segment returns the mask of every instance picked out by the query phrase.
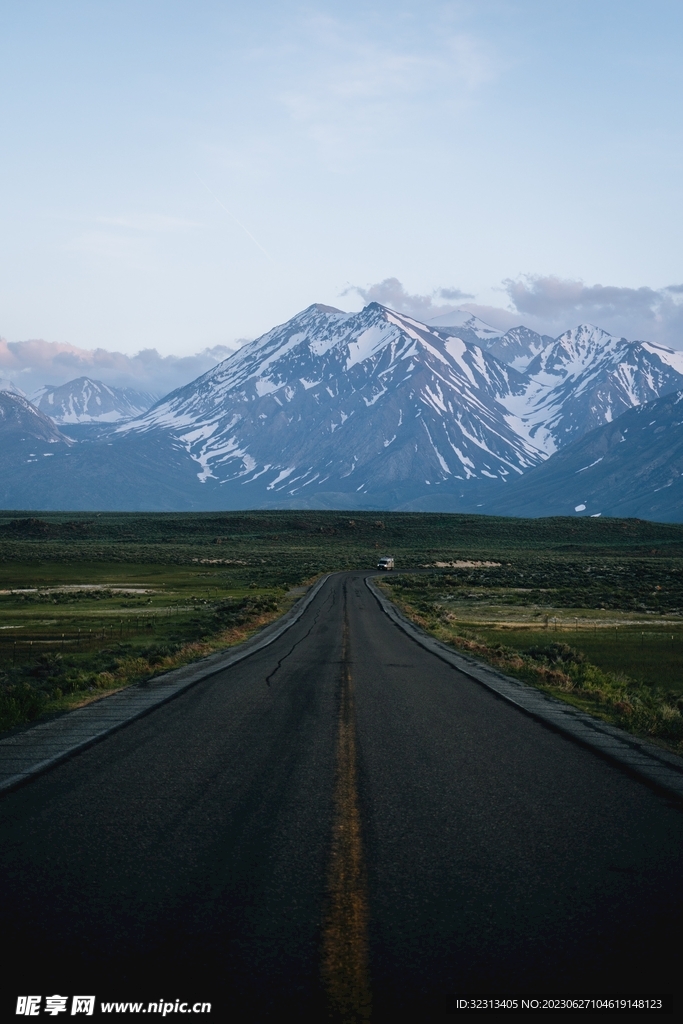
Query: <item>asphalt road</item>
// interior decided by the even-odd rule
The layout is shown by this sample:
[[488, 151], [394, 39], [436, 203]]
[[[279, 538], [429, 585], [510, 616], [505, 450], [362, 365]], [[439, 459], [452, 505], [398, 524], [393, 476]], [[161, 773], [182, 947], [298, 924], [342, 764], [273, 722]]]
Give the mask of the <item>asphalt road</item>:
[[679, 971], [683, 874], [683, 808], [520, 712], [420, 647], [386, 618], [358, 572], [333, 576], [297, 623], [278, 641], [0, 800], [0, 899], [4, 1007], [13, 1015], [17, 994], [87, 993], [114, 999], [209, 999], [214, 1005], [213, 1020], [276, 1020], [295, 1009], [298, 1020], [389, 1020], [408, 1006], [415, 1021], [439, 1017], [444, 995], [458, 992], [635, 993], [676, 991]]

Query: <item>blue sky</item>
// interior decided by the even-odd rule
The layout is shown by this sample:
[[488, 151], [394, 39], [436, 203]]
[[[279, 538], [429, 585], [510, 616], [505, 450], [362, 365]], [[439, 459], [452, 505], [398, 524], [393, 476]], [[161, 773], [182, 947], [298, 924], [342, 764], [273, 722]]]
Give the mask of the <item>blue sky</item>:
[[585, 318], [631, 337], [652, 337], [683, 348], [680, 308], [683, 162], [681, 131], [683, 7], [678, 0], [477, 0], [473, 2], [239, 2], [159, 0], [5, 0], [0, 5], [0, 226], [0, 335], [12, 343], [30, 338], [132, 354], [147, 347], [178, 357], [257, 335], [315, 301], [359, 309], [365, 294], [392, 297], [406, 309], [438, 310], [467, 302], [501, 324], [523, 322], [557, 333]]

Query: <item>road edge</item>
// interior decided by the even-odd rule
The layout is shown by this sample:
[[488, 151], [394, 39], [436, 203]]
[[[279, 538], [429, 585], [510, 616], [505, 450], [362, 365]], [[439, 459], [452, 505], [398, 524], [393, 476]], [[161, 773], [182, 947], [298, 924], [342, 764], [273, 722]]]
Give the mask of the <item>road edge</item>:
[[[0, 797], [99, 742], [178, 696], [199, 683], [219, 673], [270, 645], [299, 620], [332, 574], [328, 573], [315, 583], [304, 596], [279, 618], [252, 637], [240, 644], [190, 664], [155, 677], [147, 682], [132, 685], [49, 722], [38, 723], [26, 731], [0, 740]], [[14, 752], [15, 758], [29, 762], [21, 770], [2, 778], [2, 763], [11, 759]], [[37, 753], [46, 749], [50, 751], [47, 757]], [[79, 738], [68, 738], [69, 731]]]
[[405, 633], [423, 647], [462, 673], [543, 724], [564, 735], [669, 796], [683, 800], [683, 759], [634, 736], [619, 728], [578, 710], [528, 684], [509, 676], [475, 659], [456, 651], [423, 630], [404, 615], [375, 585], [371, 575], [365, 577], [366, 585], [386, 615]]

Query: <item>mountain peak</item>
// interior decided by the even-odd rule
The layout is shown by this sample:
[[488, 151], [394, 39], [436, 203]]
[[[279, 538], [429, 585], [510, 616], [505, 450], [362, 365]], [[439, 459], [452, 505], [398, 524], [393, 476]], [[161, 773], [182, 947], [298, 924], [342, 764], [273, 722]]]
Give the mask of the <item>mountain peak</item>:
[[428, 327], [441, 333], [459, 337], [464, 341], [488, 347], [492, 343], [502, 336], [504, 332], [496, 329], [466, 309], [458, 309], [451, 312], [439, 315], [426, 321]]
[[598, 344], [608, 344], [612, 342], [622, 342], [627, 339], [622, 338], [618, 338], [598, 326], [588, 323], [581, 323], [575, 327], [567, 330], [560, 335], [556, 340], [557, 342], [568, 341], [581, 345]]
[[199, 482], [220, 485], [223, 494], [262, 494], [264, 499], [298, 500], [330, 491], [368, 495], [390, 487], [411, 497], [433, 486], [455, 489], [469, 479], [502, 480], [542, 460], [542, 452], [517, 433], [498, 397], [523, 388], [522, 378], [476, 346], [437, 331], [412, 318], [373, 301], [356, 313], [329, 312], [313, 306], [246, 346], [189, 386], [174, 393], [143, 416], [119, 427], [117, 434], [143, 436], [155, 431], [170, 431], [197, 464]]
[[555, 339], [545, 335], [541, 335], [522, 324], [507, 331], [503, 336], [493, 340], [486, 348], [492, 355], [521, 372], [525, 372], [532, 361], [549, 346], [554, 344]]
[[120, 388], [112, 387], [100, 381], [83, 376], [58, 386], [45, 385], [32, 397], [39, 409], [57, 423], [64, 424], [91, 423], [112, 423], [139, 415], [156, 402], [155, 396], [128, 388]]
[[308, 307], [308, 309], [314, 309], [318, 311], [326, 313], [338, 314], [342, 314], [345, 312], [337, 308], [327, 305], [320, 303], [315, 303]]
[[629, 345], [625, 339], [611, 335], [601, 328], [591, 324], [581, 324], [564, 332], [553, 343], [546, 346], [527, 367], [527, 374], [548, 385], [556, 384], [558, 379], [574, 379], [591, 365], [614, 352], [618, 348]]
[[7, 391], [0, 391], [0, 430], [5, 445], [11, 436], [17, 437], [31, 446], [36, 442], [52, 444], [59, 442], [70, 444], [71, 440], [61, 433], [52, 420], [37, 409], [26, 397]]
[[26, 394], [10, 380], [5, 378], [0, 378], [0, 392], [4, 392], [26, 398]]

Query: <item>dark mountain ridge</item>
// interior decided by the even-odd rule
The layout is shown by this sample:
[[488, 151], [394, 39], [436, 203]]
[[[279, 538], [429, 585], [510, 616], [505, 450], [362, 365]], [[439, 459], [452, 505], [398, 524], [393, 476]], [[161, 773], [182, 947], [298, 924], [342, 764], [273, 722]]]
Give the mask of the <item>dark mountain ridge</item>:
[[532, 470], [522, 480], [496, 495], [488, 495], [480, 511], [492, 514], [531, 517], [566, 515], [635, 517], [660, 521], [683, 522], [683, 391], [673, 393], [625, 412], [616, 420], [594, 429], [551, 457], [548, 461]]

